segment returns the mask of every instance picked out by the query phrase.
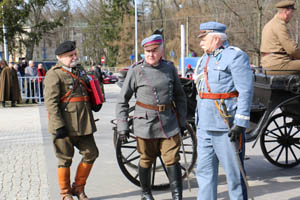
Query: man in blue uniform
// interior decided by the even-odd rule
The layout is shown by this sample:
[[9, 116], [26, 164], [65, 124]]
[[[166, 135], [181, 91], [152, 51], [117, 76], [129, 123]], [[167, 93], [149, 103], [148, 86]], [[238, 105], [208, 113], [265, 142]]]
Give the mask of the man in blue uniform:
[[[201, 40], [200, 45], [205, 53], [198, 62], [195, 71], [194, 78], [196, 82], [198, 92], [196, 118], [198, 144], [197, 149], [198, 156], [197, 163], [197, 170], [196, 174], [199, 187], [198, 200], [217, 200], [217, 194], [218, 172], [219, 160], [225, 171], [228, 185], [229, 195], [231, 200], [247, 200], [247, 191], [239, 167], [231, 140], [238, 144], [241, 159], [243, 155], [244, 145], [243, 138], [245, 130], [249, 126], [250, 112], [250, 106], [252, 98], [253, 88], [252, 72], [250, 68], [248, 55], [238, 48], [228, 45], [225, 25], [217, 22], [208, 22], [200, 25], [200, 35], [198, 36]], [[219, 113], [226, 113], [226, 109], [230, 117], [228, 119], [231, 128], [230, 129]]]
[[[179, 134], [181, 130], [185, 125], [186, 121], [186, 111], [187, 107], [185, 94], [178, 77], [176, 69], [172, 63], [162, 59], [163, 53], [163, 39], [161, 34], [155, 34], [143, 40], [142, 45], [144, 49], [145, 59], [131, 66], [127, 74], [116, 106], [117, 124], [118, 132], [121, 139], [128, 137], [129, 133], [128, 120], [129, 99], [135, 94], [136, 102], [133, 120], [133, 131], [137, 139], [137, 149], [140, 154], [139, 169], [139, 175], [142, 191], [142, 200], [154, 200], [151, 191], [150, 176], [152, 164], [160, 152], [165, 165], [167, 166], [168, 174], [173, 200], [182, 200], [182, 192], [181, 170], [179, 162], [180, 138]], [[178, 120], [173, 105], [174, 101], [178, 115]]]

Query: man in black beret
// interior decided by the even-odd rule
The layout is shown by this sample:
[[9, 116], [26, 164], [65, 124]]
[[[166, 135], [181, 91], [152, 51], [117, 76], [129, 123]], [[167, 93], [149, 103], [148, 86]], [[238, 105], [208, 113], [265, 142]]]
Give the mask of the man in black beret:
[[[54, 149], [58, 160], [58, 181], [62, 200], [73, 200], [72, 194], [77, 196], [79, 200], [88, 200], [84, 191], [84, 187], [94, 162], [98, 156], [98, 149], [95, 142], [93, 134], [96, 130], [96, 126], [94, 120], [92, 112], [92, 105], [90, 101], [89, 90], [87, 83], [88, 79], [87, 74], [83, 68], [78, 63], [78, 58], [76, 49], [76, 45], [74, 41], [65, 41], [58, 46], [55, 52], [58, 60], [57, 64], [48, 71], [45, 78], [45, 102], [49, 115], [49, 132], [52, 133]], [[71, 188], [70, 179], [70, 168], [74, 152], [74, 147], [77, 148], [82, 156], [82, 160], [79, 164], [75, 177], [75, 181]]]

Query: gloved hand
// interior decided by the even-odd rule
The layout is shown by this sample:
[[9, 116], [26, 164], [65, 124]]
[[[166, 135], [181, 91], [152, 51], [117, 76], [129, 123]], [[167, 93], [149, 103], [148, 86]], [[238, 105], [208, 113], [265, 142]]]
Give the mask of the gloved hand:
[[67, 129], [65, 127], [61, 127], [61, 128], [56, 129], [56, 135], [55, 139], [61, 139], [67, 137], [68, 133], [67, 135]]
[[185, 135], [186, 127], [180, 127], [181, 130], [180, 131], [181, 136], [184, 137]]
[[100, 111], [101, 107], [102, 109], [102, 104], [97, 105], [91, 104], [91, 107], [92, 111], [96, 112]]
[[245, 132], [246, 129], [243, 127], [236, 125], [234, 125], [231, 129], [228, 134], [228, 137], [230, 137], [230, 141], [235, 141], [239, 140], [240, 135], [244, 132]]
[[129, 131], [127, 130], [123, 130], [125, 131], [118, 131], [119, 137], [122, 142], [126, 142], [130, 135], [129, 136]]

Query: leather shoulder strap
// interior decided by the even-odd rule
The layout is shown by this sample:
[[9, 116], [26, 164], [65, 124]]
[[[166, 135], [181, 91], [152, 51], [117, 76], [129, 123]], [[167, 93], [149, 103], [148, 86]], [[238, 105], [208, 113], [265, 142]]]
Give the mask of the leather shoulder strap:
[[61, 70], [69, 74], [74, 78], [77, 80], [86, 88], [88, 92], [89, 92], [93, 91], [89, 88], [88, 87], [84, 81], [82, 80], [77, 76], [71, 72], [64, 69], [65, 68], [60, 68]]

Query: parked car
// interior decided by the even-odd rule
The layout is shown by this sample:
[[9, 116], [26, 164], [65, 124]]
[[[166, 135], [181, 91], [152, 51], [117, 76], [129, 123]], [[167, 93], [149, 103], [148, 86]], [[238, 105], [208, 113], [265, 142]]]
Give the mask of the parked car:
[[113, 75], [111, 72], [107, 72], [103, 71], [104, 76], [103, 81], [104, 84], [107, 84], [116, 83], [118, 80], [117, 76]]
[[130, 67], [126, 67], [121, 69], [120, 68], [119, 73], [117, 85], [118, 85], [121, 89], [124, 81], [129, 68]]
[[44, 68], [46, 71], [50, 70], [51, 67], [56, 65], [56, 61], [36, 61], [35, 63], [34, 61], [34, 66], [38, 67], [36, 66], [40, 63], [42, 63]]

